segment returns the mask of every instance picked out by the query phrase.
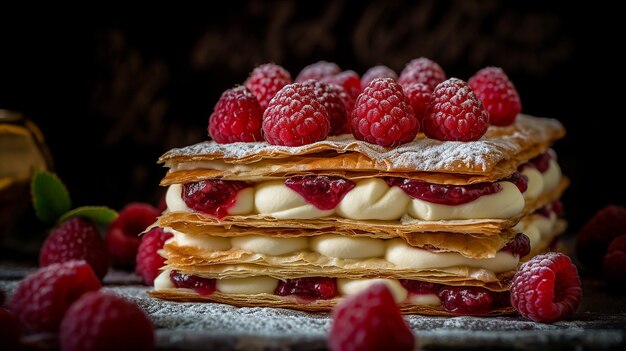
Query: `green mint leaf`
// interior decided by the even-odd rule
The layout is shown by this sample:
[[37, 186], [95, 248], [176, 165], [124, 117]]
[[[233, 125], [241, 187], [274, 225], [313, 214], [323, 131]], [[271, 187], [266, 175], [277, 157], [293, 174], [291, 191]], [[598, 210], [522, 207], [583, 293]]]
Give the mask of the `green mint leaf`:
[[58, 219], [58, 223], [61, 223], [71, 218], [75, 217], [79, 217], [92, 220], [94, 222], [100, 224], [108, 224], [117, 218], [118, 214], [116, 211], [109, 208], [105, 206], [83, 206], [74, 209], [64, 214]]
[[71, 209], [71, 202], [68, 191], [63, 183], [55, 174], [45, 171], [38, 171], [32, 176], [31, 187], [31, 194], [34, 209], [38, 218], [46, 222], [54, 222], [62, 215]]

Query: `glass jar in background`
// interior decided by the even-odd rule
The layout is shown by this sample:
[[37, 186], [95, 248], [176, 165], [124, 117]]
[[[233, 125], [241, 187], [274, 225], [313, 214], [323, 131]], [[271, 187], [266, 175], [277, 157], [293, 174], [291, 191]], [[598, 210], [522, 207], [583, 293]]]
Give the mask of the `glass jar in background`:
[[26, 254], [36, 252], [40, 244], [41, 234], [41, 229], [32, 209], [30, 192], [30, 179], [35, 170], [51, 170], [53, 165], [51, 156], [43, 135], [39, 128], [22, 114], [18, 112], [0, 109], [0, 248], [15, 255]]

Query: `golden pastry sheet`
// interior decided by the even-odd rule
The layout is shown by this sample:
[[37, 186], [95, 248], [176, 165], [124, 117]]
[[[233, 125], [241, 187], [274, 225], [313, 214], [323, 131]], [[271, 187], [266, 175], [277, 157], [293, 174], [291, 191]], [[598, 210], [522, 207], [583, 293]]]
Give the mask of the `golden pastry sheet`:
[[[269, 294], [255, 294], [251, 295], [235, 294], [224, 294], [220, 292], [215, 292], [210, 295], [200, 295], [190, 290], [184, 289], [167, 289], [163, 290], [155, 290], [148, 292], [151, 296], [161, 299], [180, 302], [214, 302], [227, 304], [242, 307], [262, 307], [283, 308], [311, 312], [329, 312], [335, 305], [341, 301], [341, 298], [335, 298], [327, 300], [318, 300], [307, 303], [301, 302], [292, 297], [285, 297]], [[454, 316], [456, 315], [444, 310], [440, 307], [420, 305], [414, 305], [406, 303], [402, 303], [398, 305], [403, 314], [415, 314], [439, 316]], [[496, 309], [485, 315], [487, 316], [498, 316], [514, 314], [515, 310], [511, 307]]]
[[[348, 178], [359, 178], [377, 176], [394, 176], [414, 178], [442, 184], [465, 184], [498, 180], [506, 177], [515, 171], [520, 164], [541, 153], [566, 134], [563, 126], [556, 120], [519, 115], [514, 125], [505, 127], [492, 126], [481, 140], [473, 142], [444, 142], [426, 138], [420, 133], [413, 142], [393, 148], [387, 148], [356, 140], [351, 136], [330, 137], [326, 140], [298, 147], [283, 147], [270, 145], [265, 142], [224, 144], [207, 142], [169, 151], [158, 160], [172, 169], [162, 181], [162, 185], [189, 182], [212, 178], [236, 179], [250, 181], [272, 178], [279, 178], [310, 173], [336, 175]], [[183, 164], [212, 161], [211, 169], [190, 170]]]

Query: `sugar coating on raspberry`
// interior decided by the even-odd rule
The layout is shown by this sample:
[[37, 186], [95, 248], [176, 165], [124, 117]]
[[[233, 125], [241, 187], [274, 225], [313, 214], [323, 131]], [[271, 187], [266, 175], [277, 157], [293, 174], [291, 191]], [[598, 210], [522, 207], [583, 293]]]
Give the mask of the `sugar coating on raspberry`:
[[205, 278], [193, 275], [185, 274], [175, 270], [170, 271], [170, 279], [176, 288], [182, 288], [194, 290], [196, 292], [201, 295], [209, 295], [213, 293], [216, 289], [216, 280], [209, 278]]
[[209, 119], [209, 126], [208, 130], [211, 137], [218, 143], [251, 142], [263, 140], [261, 129], [262, 117], [262, 110], [256, 97], [245, 87], [241, 86], [225, 91], [220, 98], [214, 108], [214, 110]]
[[324, 139], [328, 136], [330, 129], [329, 114], [323, 104], [316, 99], [314, 90], [300, 82], [284, 86], [270, 102], [268, 107], [264, 113], [262, 126], [265, 138], [269, 144], [287, 146], [299, 146], [309, 144]]
[[517, 233], [515, 237], [506, 244], [501, 250], [501, 251], [510, 253], [519, 257], [523, 257], [529, 254], [531, 250], [530, 242], [529, 237], [522, 233]]
[[564, 319], [572, 315], [580, 304], [582, 296], [581, 282], [576, 268], [568, 256], [559, 253], [549, 252], [551, 253], [536, 256], [522, 266], [514, 276], [511, 285], [511, 303], [521, 315], [534, 321], [550, 323]]
[[183, 185], [182, 198], [186, 205], [193, 210], [211, 215], [221, 219], [229, 214], [228, 209], [235, 205], [238, 193], [241, 190], [251, 186], [244, 181], [230, 181], [218, 179], [211, 179], [209, 180], [204, 180], [192, 183], [187, 183]]
[[79, 218], [72, 218], [62, 223], [59, 227], [52, 230], [43, 245], [39, 257], [39, 262], [40, 266], [47, 266], [54, 263], [60, 263], [75, 260], [84, 260], [91, 266], [98, 277], [102, 278], [106, 275], [109, 265], [109, 261], [107, 249], [104, 241], [95, 225], [91, 222], [85, 219]]
[[322, 277], [307, 277], [303, 278], [288, 279], [279, 281], [274, 293], [279, 296], [296, 296], [300, 298], [312, 300], [325, 300], [335, 298], [338, 294], [336, 278]]
[[142, 236], [136, 259], [136, 267], [135, 271], [143, 280], [146, 285], [152, 285], [155, 279], [160, 272], [159, 269], [164, 266], [165, 259], [158, 253], [163, 247], [165, 242], [173, 236], [171, 233], [164, 232], [162, 228], [155, 227]]
[[101, 285], [91, 266], [84, 261], [71, 261], [62, 263], [55, 263], [39, 269], [21, 281], [9, 305], [25, 328], [33, 332], [54, 332], [58, 330], [60, 322], [69, 306], [86, 292], [100, 289]]
[[432, 94], [432, 89], [428, 86], [424, 84], [420, 83], [412, 83], [407, 85], [403, 86], [403, 89], [405, 94], [409, 100], [417, 119], [421, 123], [425, 115]]
[[19, 321], [15, 315], [10, 311], [4, 308], [0, 308], [0, 341], [2, 341], [2, 346], [4, 350], [22, 350], [18, 348], [20, 341], [21, 333]]
[[439, 297], [445, 310], [452, 313], [462, 315], [483, 315], [493, 310], [493, 298], [490, 291], [484, 288], [468, 286], [443, 286], [439, 291]]
[[329, 115], [330, 130], [329, 135], [337, 135], [345, 133], [348, 127], [348, 121], [346, 109], [346, 105], [342, 98], [342, 89], [336, 85], [328, 84], [313, 80], [302, 82], [303, 85], [310, 87], [313, 91], [316, 99], [320, 101], [326, 109]]
[[159, 214], [158, 210], [151, 205], [146, 203], [130, 203], [122, 209], [114, 222], [109, 226], [106, 237], [106, 241], [111, 261], [114, 266], [121, 268], [133, 268], [136, 260], [137, 250], [141, 240], [139, 234], [156, 221]]
[[389, 186], [396, 186], [403, 190], [408, 195], [413, 198], [434, 203], [452, 206], [465, 204], [473, 201], [482, 196], [493, 194], [502, 190], [502, 186], [497, 183], [481, 183], [465, 185], [437, 184], [427, 182], [415, 179], [390, 177], [384, 179]]
[[322, 176], [311, 175], [307, 176], [297, 176], [289, 178], [285, 180], [285, 185], [299, 194], [309, 203], [321, 210], [330, 210], [334, 209], [348, 192], [355, 187], [355, 183], [350, 180], [335, 176]]
[[419, 130], [420, 126], [411, 106], [401, 87], [394, 80], [387, 78], [380, 78], [373, 80], [357, 98], [350, 120], [353, 133], [356, 139], [383, 146], [390, 147], [396, 146], [413, 140]]
[[340, 87], [354, 99], [357, 98], [361, 91], [361, 87], [360, 76], [356, 72], [349, 70], [335, 75], [327, 76], [320, 79], [320, 81], [329, 84], [335, 85]]
[[465, 82], [459, 79], [451, 78], [439, 84], [433, 92], [423, 122], [423, 128], [426, 135], [430, 138], [445, 141], [474, 141], [480, 139], [486, 132], [489, 126], [489, 116], [482, 103], [476, 96]]
[[369, 84], [373, 80], [377, 78], [390, 78], [397, 81], [398, 80], [398, 76], [394, 70], [384, 65], [378, 65], [370, 68], [362, 75], [361, 80], [361, 89], [364, 90]]
[[331, 315], [332, 320], [328, 343], [329, 349], [334, 351], [355, 350], [365, 351], [374, 350], [412, 350], [414, 345], [414, 338], [412, 333], [401, 314], [390, 291], [384, 283], [378, 283], [359, 293], [345, 299], [332, 310]]
[[626, 208], [615, 205], [610, 205], [598, 211], [583, 227], [578, 234], [576, 245], [578, 259], [589, 269], [597, 272], [602, 270], [602, 261], [607, 251], [608, 245], [617, 237], [626, 234]]
[[325, 77], [335, 75], [340, 73], [341, 71], [340, 67], [336, 64], [331, 62], [323, 61], [319, 61], [303, 68], [298, 75], [295, 80], [295, 82], [300, 83], [309, 80], [320, 80]]
[[244, 83], [245, 87], [256, 96], [260, 107], [263, 112], [266, 109], [271, 99], [285, 86], [293, 82], [290, 74], [287, 70], [280, 66], [272, 63], [268, 63], [255, 68]]
[[604, 256], [603, 263], [603, 274], [607, 282], [610, 286], [622, 288], [626, 286], [626, 233], [613, 239], [607, 250], [607, 254]]
[[421, 57], [412, 60], [407, 64], [401, 73], [398, 82], [403, 87], [413, 83], [421, 83], [427, 85], [432, 91], [435, 87], [446, 79], [445, 71], [435, 62], [425, 57]]
[[473, 76], [469, 79], [468, 83], [478, 98], [482, 101], [485, 108], [489, 114], [490, 123], [493, 125], [502, 126], [510, 125], [514, 122], [516, 117], [521, 111], [521, 104], [519, 95], [515, 87], [503, 70], [498, 67], [487, 67], [480, 70]]
[[61, 349], [69, 351], [90, 350], [94, 351], [115, 350], [153, 350], [155, 346], [154, 330], [152, 324], [144, 312], [135, 304], [119, 296], [101, 291], [86, 293], [69, 308], [61, 324], [59, 338]]

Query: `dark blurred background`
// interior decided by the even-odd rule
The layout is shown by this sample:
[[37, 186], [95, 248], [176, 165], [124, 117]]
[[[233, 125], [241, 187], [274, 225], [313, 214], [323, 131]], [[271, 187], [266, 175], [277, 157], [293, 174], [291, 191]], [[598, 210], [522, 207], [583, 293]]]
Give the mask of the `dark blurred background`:
[[57, 172], [66, 183], [76, 204], [104, 204], [118, 209], [130, 201], [157, 202], [162, 193], [157, 184], [166, 171], [154, 162], [166, 150], [207, 139], [208, 116], [222, 91], [242, 82], [256, 65], [272, 61], [285, 66], [295, 77], [302, 67], [322, 59], [338, 63], [344, 69], [352, 69], [360, 74], [373, 65], [384, 63], [399, 72], [410, 59], [423, 56], [436, 60], [450, 75], [466, 80], [477, 70], [488, 65], [502, 66], [518, 88], [525, 113], [560, 119], [568, 129], [568, 136], [556, 145], [562, 167], [574, 182], [564, 200], [572, 229], [577, 229], [595, 210], [608, 203], [626, 204], [620, 171], [624, 150], [621, 123], [624, 117], [623, 78], [623, 59], [614, 48], [621, 44], [617, 5], [568, 2], [520, 1], [430, 1], [407, 2], [395, 1], [373, 2], [328, 1], [303, 2], [281, 1], [239, 1], [149, 8], [140, 11], [112, 6], [91, 8], [30, 8], [22, 11], [4, 10], [0, 26], [0, 108], [20, 110], [41, 127], [51, 148]]

